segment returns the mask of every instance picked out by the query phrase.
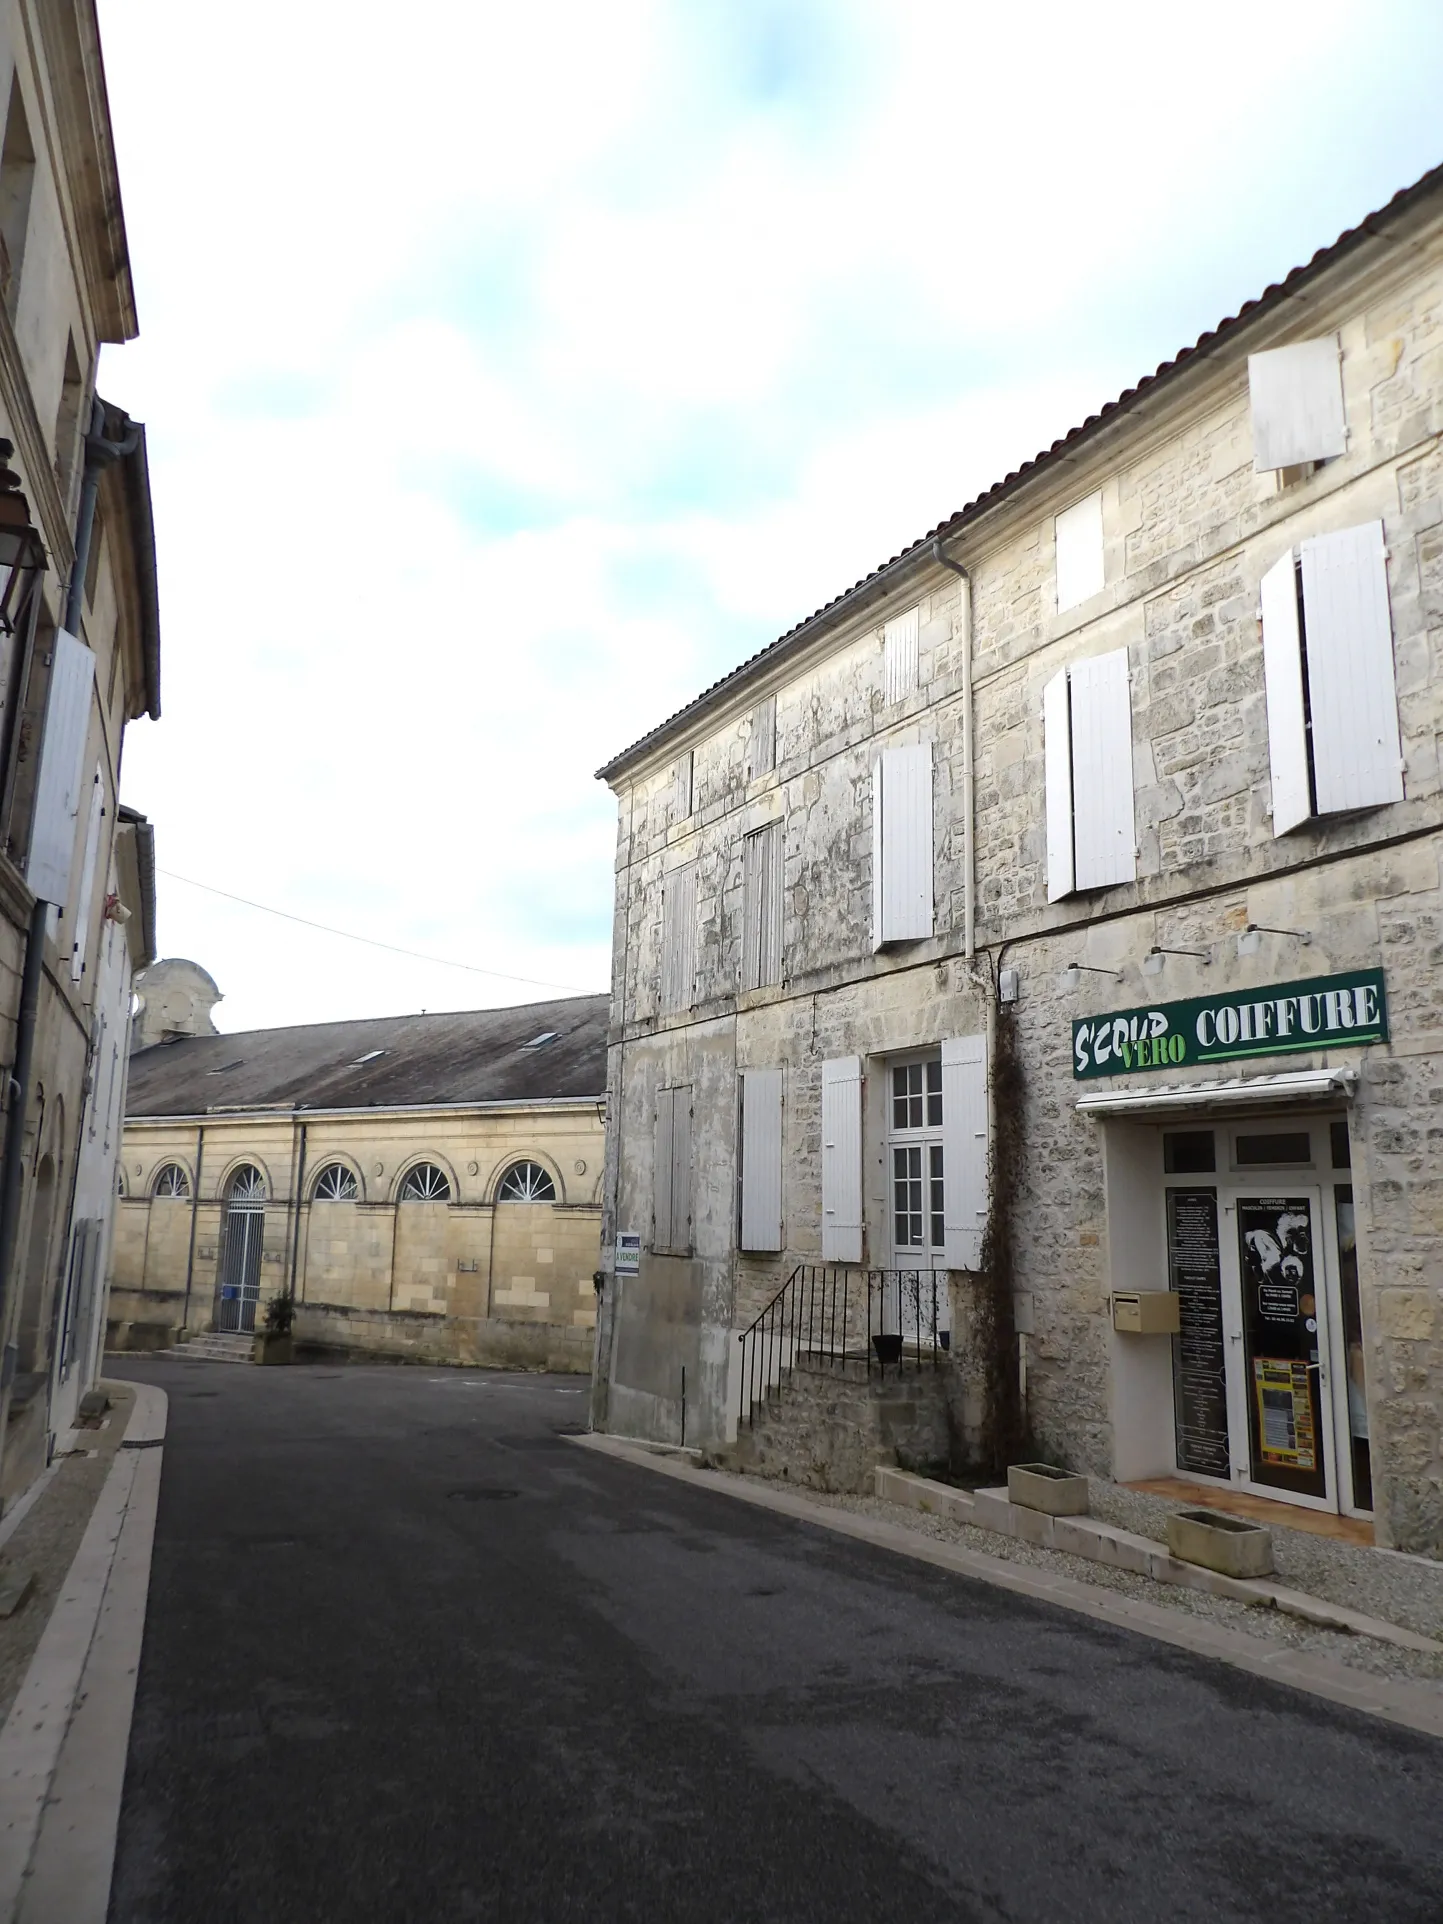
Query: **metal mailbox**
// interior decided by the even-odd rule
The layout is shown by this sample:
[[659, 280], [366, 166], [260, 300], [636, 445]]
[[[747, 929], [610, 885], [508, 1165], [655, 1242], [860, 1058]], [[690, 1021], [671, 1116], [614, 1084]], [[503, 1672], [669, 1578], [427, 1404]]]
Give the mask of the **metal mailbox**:
[[1176, 1293], [1168, 1290], [1148, 1290], [1131, 1292], [1115, 1292], [1112, 1298], [1114, 1329], [1119, 1332], [1133, 1334], [1176, 1334], [1179, 1330], [1179, 1299]]

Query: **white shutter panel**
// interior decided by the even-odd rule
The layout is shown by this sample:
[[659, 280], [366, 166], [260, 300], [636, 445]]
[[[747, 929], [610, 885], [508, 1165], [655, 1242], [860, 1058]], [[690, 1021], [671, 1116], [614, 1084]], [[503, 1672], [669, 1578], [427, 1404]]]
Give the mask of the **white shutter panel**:
[[1294, 551], [1290, 548], [1264, 575], [1261, 582], [1262, 629], [1274, 838], [1282, 835], [1311, 817], [1312, 811], [1301, 644]]
[[696, 960], [696, 928], [697, 872], [693, 865], [674, 871], [664, 879], [663, 890], [662, 1007], [667, 1014], [687, 1010], [693, 1001]]
[[1101, 592], [1104, 582], [1102, 496], [1098, 491], [1055, 518], [1055, 554], [1057, 610], [1062, 613]]
[[862, 1257], [861, 1097], [861, 1060], [856, 1056], [822, 1062], [822, 1255], [825, 1262], [860, 1262]]
[[79, 890], [75, 901], [71, 964], [72, 981], [79, 982], [84, 972], [86, 947], [91, 913], [103, 813], [104, 781], [102, 769], [97, 764], [93, 777], [86, 838]]
[[1078, 891], [1134, 881], [1136, 865], [1130, 688], [1126, 648], [1073, 664], [1070, 671], [1075, 886]]
[[932, 752], [931, 743], [884, 750], [874, 770], [873, 949], [891, 942], [918, 940], [932, 935], [934, 926]]
[[1261, 472], [1329, 458], [1346, 452], [1347, 437], [1337, 335], [1250, 355], [1248, 363], [1255, 470]]
[[989, 1202], [987, 1067], [985, 1034], [943, 1040], [941, 1047], [943, 1110], [943, 1148], [945, 1257], [948, 1268], [978, 1270]]
[[679, 1252], [689, 1250], [692, 1240], [692, 1186], [691, 1125], [692, 1087], [688, 1085], [673, 1089], [670, 1196], [671, 1200], [671, 1247]]
[[776, 696], [772, 695], [763, 699], [753, 713], [751, 732], [749, 770], [750, 778], [754, 780], [774, 770], [776, 761]]
[[888, 620], [884, 628], [884, 676], [885, 700], [889, 705], [902, 701], [915, 692], [918, 685], [919, 655], [920, 607], [915, 607], [906, 613]]
[[674, 1090], [666, 1088], [658, 1091], [656, 1099], [653, 1180], [653, 1247], [659, 1250], [672, 1248], [672, 1188]]
[[1046, 797], [1047, 889], [1049, 902], [1064, 898], [1074, 891], [1073, 791], [1070, 704], [1068, 676], [1065, 668], [1049, 680], [1043, 691], [1045, 793]]
[[743, 867], [742, 989], [749, 990], [777, 983], [781, 976], [781, 824], [774, 824], [743, 838]]
[[694, 751], [688, 749], [678, 759], [674, 767], [673, 776], [672, 821], [676, 823], [686, 819], [693, 813], [694, 789]]
[[68, 891], [73, 867], [94, 674], [94, 657], [90, 649], [63, 629], [55, 635], [42, 751], [25, 879], [37, 898], [63, 908], [68, 905]]
[[743, 1250], [757, 1252], [779, 1251], [782, 1247], [781, 1227], [782, 1175], [782, 1073], [780, 1069], [758, 1069], [742, 1071], [741, 1120], [742, 1124], [740, 1245]]
[[1316, 805], [1320, 814], [1401, 801], [1404, 794], [1383, 525], [1377, 521], [1301, 543], [1302, 584]]

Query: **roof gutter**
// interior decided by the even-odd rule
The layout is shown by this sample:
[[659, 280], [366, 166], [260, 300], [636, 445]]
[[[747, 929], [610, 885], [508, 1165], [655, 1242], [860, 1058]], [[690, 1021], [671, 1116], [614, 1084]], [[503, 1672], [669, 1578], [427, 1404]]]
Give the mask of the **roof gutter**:
[[497, 1113], [510, 1111], [595, 1110], [606, 1101], [604, 1089], [591, 1096], [578, 1096], [401, 1105], [380, 1104], [327, 1108], [296, 1104], [244, 1105], [210, 1108], [204, 1111], [149, 1115], [126, 1114], [125, 1125], [168, 1125], [181, 1122], [206, 1124], [290, 1118], [300, 1111], [309, 1119], [426, 1116], [437, 1114]]
[[145, 706], [141, 711], [157, 721], [160, 717], [160, 629], [156, 548], [145, 427], [136, 421], [121, 462], [121, 477], [131, 526], [133, 555], [139, 596]]
[[935, 537], [931, 545], [932, 558], [940, 566], [957, 575], [960, 583], [960, 633], [962, 657], [962, 692], [964, 855], [964, 956], [970, 961], [975, 955], [975, 803], [973, 703], [972, 591], [971, 578], [964, 566], [944, 553], [941, 537]]

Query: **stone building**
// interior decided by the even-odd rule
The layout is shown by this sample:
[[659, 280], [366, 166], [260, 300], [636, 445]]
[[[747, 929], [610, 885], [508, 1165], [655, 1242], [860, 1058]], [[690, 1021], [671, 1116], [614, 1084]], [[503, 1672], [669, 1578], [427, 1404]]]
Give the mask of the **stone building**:
[[[911, 1354], [937, 1352], [990, 1291], [1035, 1446], [1058, 1462], [1127, 1480], [1168, 1474], [1376, 1520], [1379, 1542], [1443, 1553], [1443, 899], [1440, 894], [1443, 703], [1443, 170], [1436, 171], [663, 723], [602, 770], [619, 803], [603, 1312], [593, 1410], [605, 1428], [674, 1441], [685, 1417], [689, 1441], [722, 1442], [760, 1400], [783, 1407], [799, 1359], [873, 1356], [873, 1334]], [[771, 1350], [739, 1341], [771, 1304]]]
[[117, 800], [125, 726], [159, 710], [159, 632], [155, 554], [144, 429], [95, 394], [99, 347], [135, 336], [136, 318], [94, 0], [10, 0], [0, 8], [0, 759], [0, 1036], [9, 1087], [0, 1152], [0, 1500], [8, 1504], [41, 1469], [97, 1370], [125, 1069], [131, 970], [151, 959], [154, 916], [150, 828]]
[[[164, 1347], [194, 1331], [251, 1331], [267, 1298], [289, 1291], [296, 1301], [296, 1337], [305, 1350], [365, 1352], [427, 1361], [587, 1371], [593, 1346], [604, 1138], [606, 997], [575, 998], [516, 1008], [350, 1021], [219, 1036], [210, 1017], [219, 992], [197, 964], [166, 960], [140, 979], [139, 1045], [131, 1063], [110, 1299], [111, 1348]], [[145, 1042], [151, 1023], [166, 1039]]]

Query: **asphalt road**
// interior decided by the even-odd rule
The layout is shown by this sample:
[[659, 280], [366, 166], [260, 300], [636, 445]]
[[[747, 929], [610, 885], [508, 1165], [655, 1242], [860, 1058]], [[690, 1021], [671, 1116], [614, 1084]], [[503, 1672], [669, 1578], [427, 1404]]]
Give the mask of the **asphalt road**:
[[269, 1370], [169, 1360], [114, 1371], [165, 1387], [171, 1400], [152, 1585], [110, 1915], [113, 1924], [452, 1924], [459, 1920], [879, 1924], [1160, 1920], [1310, 1924], [1443, 1918], [1443, 1746], [1158, 1644], [577, 1449], [557, 1433], [584, 1423], [585, 1398], [576, 1379], [379, 1368]]

